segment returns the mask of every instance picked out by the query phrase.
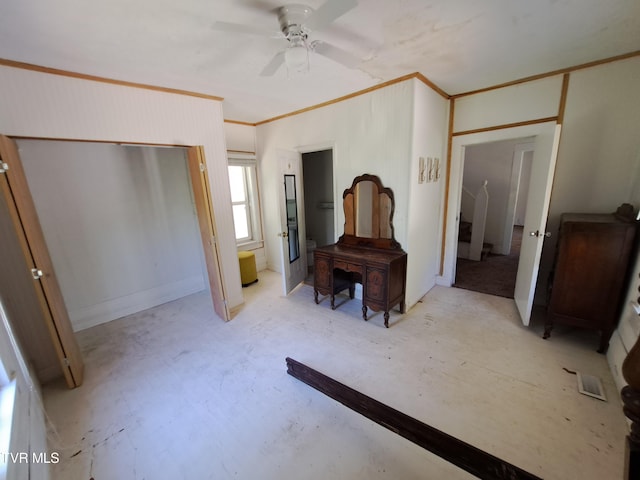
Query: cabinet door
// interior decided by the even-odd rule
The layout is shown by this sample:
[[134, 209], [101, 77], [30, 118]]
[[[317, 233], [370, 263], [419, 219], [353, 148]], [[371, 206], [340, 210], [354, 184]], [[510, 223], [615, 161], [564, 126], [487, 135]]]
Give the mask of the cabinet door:
[[326, 257], [316, 254], [314, 260], [314, 284], [315, 288], [324, 289], [329, 289], [331, 285], [331, 272], [332, 272], [330, 259]]
[[385, 305], [387, 297], [387, 283], [386, 281], [387, 273], [385, 269], [373, 267], [367, 267], [366, 272], [365, 292], [364, 292], [366, 300], [373, 302], [383, 307]]

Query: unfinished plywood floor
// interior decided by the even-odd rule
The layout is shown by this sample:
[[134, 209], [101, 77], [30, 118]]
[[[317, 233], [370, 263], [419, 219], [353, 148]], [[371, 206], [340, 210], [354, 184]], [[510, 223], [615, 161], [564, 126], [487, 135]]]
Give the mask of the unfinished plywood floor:
[[[260, 282], [244, 290], [247, 304], [232, 322], [224, 323], [214, 316], [209, 295], [203, 292], [78, 333], [86, 364], [86, 384], [72, 391], [57, 383], [44, 388], [45, 405], [50, 422], [50, 448], [60, 453], [61, 462], [53, 466], [52, 479], [296, 479], [463, 479], [471, 476], [353, 412], [286, 374], [285, 357], [289, 356], [387, 404], [545, 479], [588, 479], [621, 478], [627, 427], [605, 356], [596, 353], [596, 335], [558, 328], [548, 342], [541, 339], [542, 325], [522, 328], [512, 300], [454, 288], [436, 287], [407, 314], [391, 313], [390, 328], [385, 330], [381, 313], [363, 322], [358, 300], [343, 303], [333, 312], [326, 300], [315, 306], [311, 287], [304, 285], [287, 298], [281, 296], [279, 274], [260, 272]], [[577, 393], [575, 376], [564, 371], [562, 367], [601, 376], [609, 401], [603, 402]]]

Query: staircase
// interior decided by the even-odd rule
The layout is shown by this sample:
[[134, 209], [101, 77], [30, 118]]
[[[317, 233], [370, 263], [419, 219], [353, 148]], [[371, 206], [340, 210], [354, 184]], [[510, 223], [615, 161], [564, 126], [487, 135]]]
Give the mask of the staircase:
[[[465, 258], [469, 258], [468, 254], [471, 242], [472, 232], [472, 223], [467, 221], [461, 220], [459, 229], [458, 242], [458, 257]], [[492, 243], [483, 242], [481, 252], [480, 260], [485, 260], [487, 256], [491, 251], [493, 247]]]
[[461, 212], [460, 219], [458, 242], [458, 257], [478, 261], [485, 259], [492, 249], [493, 245], [484, 241], [484, 237], [488, 200], [487, 181], [485, 180], [475, 196], [463, 186], [463, 195], [466, 195], [467, 201], [473, 201], [473, 222], [464, 221]]

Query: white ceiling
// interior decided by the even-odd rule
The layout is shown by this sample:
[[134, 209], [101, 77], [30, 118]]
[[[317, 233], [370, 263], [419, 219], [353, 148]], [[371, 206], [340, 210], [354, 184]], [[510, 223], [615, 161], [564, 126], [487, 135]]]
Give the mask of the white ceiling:
[[[218, 20], [280, 31], [274, 9], [283, 4], [281, 0], [0, 0], [0, 58], [126, 81], [179, 89], [223, 97], [224, 119], [251, 122], [260, 121], [346, 95], [418, 71], [450, 95], [460, 93], [640, 50], [640, 0], [358, 0], [358, 5], [324, 29], [312, 33], [310, 38], [328, 41], [357, 55], [363, 61], [353, 70], [313, 53], [310, 72], [302, 78], [288, 78], [284, 66], [272, 78], [258, 75], [273, 55], [286, 46], [286, 40], [221, 32], [211, 27]], [[301, 0], [317, 9], [325, 0]]]

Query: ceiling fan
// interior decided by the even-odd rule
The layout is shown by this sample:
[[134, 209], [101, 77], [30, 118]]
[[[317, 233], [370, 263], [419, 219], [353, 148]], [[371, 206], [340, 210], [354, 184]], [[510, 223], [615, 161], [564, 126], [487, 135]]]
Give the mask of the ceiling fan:
[[[300, 4], [290, 4], [275, 8], [281, 32], [277, 36], [288, 41], [287, 47], [274, 55], [261, 72], [260, 76], [273, 76], [284, 63], [291, 73], [303, 73], [309, 70], [309, 52], [315, 52], [349, 68], [355, 68], [360, 61], [358, 57], [340, 48], [321, 40], [308, 40], [311, 32], [325, 27], [357, 5], [357, 0], [328, 0], [316, 9]], [[223, 31], [272, 37], [274, 32], [263, 28], [226, 22], [214, 22], [213, 28]]]

